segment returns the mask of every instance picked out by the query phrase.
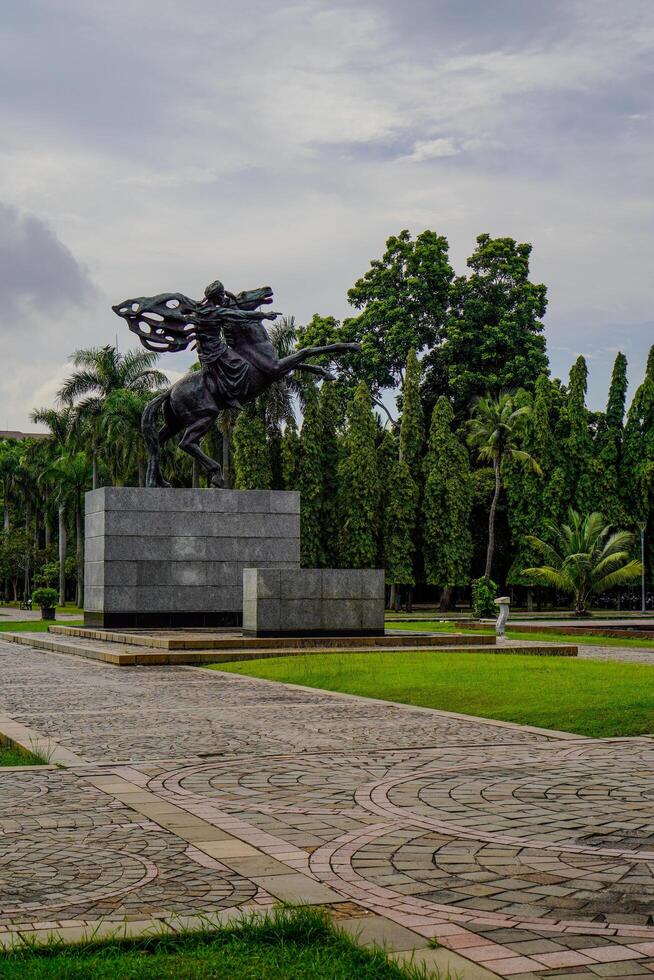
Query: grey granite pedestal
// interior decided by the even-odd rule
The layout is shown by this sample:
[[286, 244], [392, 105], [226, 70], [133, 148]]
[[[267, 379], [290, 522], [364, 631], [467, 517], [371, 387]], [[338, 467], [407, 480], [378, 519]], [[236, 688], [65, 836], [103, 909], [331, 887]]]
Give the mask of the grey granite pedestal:
[[243, 632], [257, 636], [331, 636], [384, 635], [384, 571], [375, 569], [292, 569], [248, 568], [243, 571]]
[[108, 628], [147, 628], [240, 626], [242, 619], [242, 584], [244, 568], [300, 569], [300, 496], [297, 492], [129, 488], [111, 487], [86, 493], [85, 582], [85, 625]]

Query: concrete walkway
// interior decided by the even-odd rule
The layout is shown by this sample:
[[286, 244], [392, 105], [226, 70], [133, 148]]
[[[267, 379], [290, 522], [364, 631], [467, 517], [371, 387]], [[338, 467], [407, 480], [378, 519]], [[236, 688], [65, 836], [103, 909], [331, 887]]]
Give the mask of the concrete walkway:
[[44, 937], [55, 930], [68, 939], [120, 929], [130, 934], [199, 922], [200, 913], [222, 922], [240, 909], [264, 909], [280, 899], [326, 905], [344, 928], [364, 941], [386, 943], [396, 957], [456, 971], [461, 977], [646, 976], [654, 971], [654, 741], [644, 738], [601, 741], [184, 667], [122, 667], [0, 642], [0, 731], [21, 744], [44, 748], [62, 768], [0, 770], [0, 944], [14, 943], [16, 934]]

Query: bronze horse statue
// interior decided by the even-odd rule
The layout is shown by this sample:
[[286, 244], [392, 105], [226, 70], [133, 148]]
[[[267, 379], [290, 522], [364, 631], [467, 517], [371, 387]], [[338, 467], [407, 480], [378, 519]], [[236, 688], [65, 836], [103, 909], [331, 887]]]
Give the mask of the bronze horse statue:
[[[206, 287], [204, 300], [197, 302], [179, 293], [129, 299], [111, 308], [125, 320], [147, 349], [154, 351], [180, 351], [195, 343], [202, 370], [189, 372], [167, 390], [156, 396], [145, 407], [142, 418], [142, 429], [149, 455], [146, 483], [147, 487], [167, 487], [160, 466], [160, 446], [182, 431], [180, 447], [205, 468], [212, 486], [224, 487], [224, 478], [221, 465], [202, 450], [200, 441], [224, 407], [239, 408], [252, 401], [268, 387], [296, 370], [306, 371], [332, 381], [334, 376], [321, 366], [306, 363], [304, 359], [325, 354], [337, 354], [359, 350], [357, 343], [336, 343], [324, 346], [302, 348], [283, 358], [278, 358], [263, 322], [280, 314], [259, 311], [259, 306], [272, 304], [273, 292], [269, 286], [232, 295], [217, 280]], [[162, 410], [164, 423], [159, 429], [157, 419]]]

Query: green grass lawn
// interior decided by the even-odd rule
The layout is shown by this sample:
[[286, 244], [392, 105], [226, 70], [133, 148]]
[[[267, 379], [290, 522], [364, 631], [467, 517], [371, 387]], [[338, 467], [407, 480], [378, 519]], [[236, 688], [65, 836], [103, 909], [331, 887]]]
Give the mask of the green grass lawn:
[[0, 744], [0, 767], [9, 767], [39, 765], [44, 764], [48, 761], [43, 757], [6, 745]]
[[262, 922], [244, 922], [213, 933], [163, 936], [132, 942], [117, 942], [66, 948], [54, 946], [42, 951], [25, 949], [0, 955], [0, 977], [9, 980], [117, 980], [201, 980], [327, 980], [426, 980], [428, 974], [411, 968], [401, 968], [387, 959], [383, 952], [362, 949], [333, 929], [324, 915], [314, 910], [301, 909], [289, 915], [274, 914]]
[[375, 652], [360, 654], [323, 654], [210, 665], [215, 669], [291, 683], [548, 728], [595, 737], [638, 735], [654, 733], [654, 668], [644, 665], [532, 656], [433, 652]]
[[[507, 630], [508, 639], [559, 643], [563, 642], [575, 645], [609, 646], [654, 649], [654, 639], [635, 639], [601, 636], [589, 634], [574, 634], [559, 632], [554, 628], [542, 631], [524, 632], [517, 628]], [[450, 633], [473, 633], [481, 635], [494, 635], [494, 628], [468, 630], [460, 623], [441, 622], [437, 620], [423, 620], [419, 621], [393, 624], [389, 621], [386, 625], [399, 630]]]
[[[0, 632], [47, 632], [49, 626], [54, 625], [53, 621], [46, 621], [38, 619], [37, 620], [0, 622]], [[83, 625], [83, 619], [78, 620], [73, 620], [65, 621], [64, 625], [71, 626], [78, 626]]]

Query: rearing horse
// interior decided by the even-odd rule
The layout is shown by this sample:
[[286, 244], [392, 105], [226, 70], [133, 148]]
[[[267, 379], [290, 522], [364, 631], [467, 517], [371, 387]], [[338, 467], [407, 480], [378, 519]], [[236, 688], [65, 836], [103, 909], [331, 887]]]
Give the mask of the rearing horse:
[[[142, 429], [149, 456], [146, 483], [147, 487], [167, 487], [160, 466], [160, 448], [168, 440], [183, 431], [180, 447], [203, 466], [213, 487], [224, 487], [224, 478], [221, 465], [202, 450], [200, 441], [223, 408], [240, 406], [254, 400], [266, 388], [295, 370], [306, 371], [332, 381], [334, 377], [321, 366], [303, 363], [306, 358], [326, 354], [336, 354], [359, 350], [357, 343], [337, 343], [324, 346], [302, 348], [283, 358], [278, 358], [263, 322], [277, 315], [254, 312], [262, 305], [272, 303], [273, 292], [270, 286], [234, 294], [223, 292], [221, 306], [207, 305], [208, 299], [198, 303], [180, 294], [162, 294], [155, 297], [128, 300], [111, 308], [125, 319], [147, 349], [159, 351], [183, 350], [194, 340], [202, 350], [203, 339], [210, 330], [218, 381], [208, 369], [190, 372], [147, 404], [142, 415]], [[163, 410], [164, 425], [159, 429], [156, 419]], [[220, 344], [221, 329], [227, 344]], [[221, 384], [221, 376], [229, 380]]]

